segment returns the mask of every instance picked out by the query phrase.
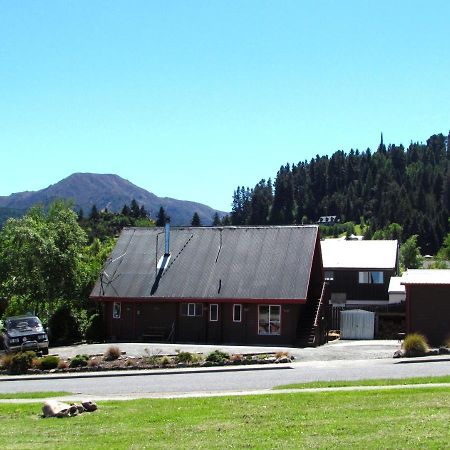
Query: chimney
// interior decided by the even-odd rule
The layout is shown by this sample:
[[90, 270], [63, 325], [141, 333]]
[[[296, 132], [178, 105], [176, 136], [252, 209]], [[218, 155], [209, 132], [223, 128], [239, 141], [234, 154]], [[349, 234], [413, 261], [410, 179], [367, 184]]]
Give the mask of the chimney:
[[165, 251], [164, 256], [168, 256], [170, 253], [170, 218], [166, 218], [165, 229]]

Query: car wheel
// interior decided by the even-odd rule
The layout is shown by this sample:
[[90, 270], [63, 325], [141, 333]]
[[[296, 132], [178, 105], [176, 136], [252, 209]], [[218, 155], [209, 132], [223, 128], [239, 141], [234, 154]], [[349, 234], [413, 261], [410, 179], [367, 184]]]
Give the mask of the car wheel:
[[43, 350], [42, 348], [42, 355], [47, 355], [49, 354], [49, 350], [48, 348], [44, 348]]

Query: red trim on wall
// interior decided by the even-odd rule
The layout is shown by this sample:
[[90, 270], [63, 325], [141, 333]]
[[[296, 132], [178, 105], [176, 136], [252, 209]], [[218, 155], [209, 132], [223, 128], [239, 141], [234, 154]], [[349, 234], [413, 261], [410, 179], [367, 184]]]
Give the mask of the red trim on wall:
[[137, 302], [160, 303], [160, 302], [167, 303], [236, 303], [243, 304], [247, 303], [256, 304], [305, 304], [307, 300], [305, 299], [260, 299], [252, 298], [246, 299], [226, 298], [222, 299], [214, 298], [165, 298], [143, 297], [134, 298], [122, 297], [99, 297], [90, 297], [90, 300], [98, 302]]

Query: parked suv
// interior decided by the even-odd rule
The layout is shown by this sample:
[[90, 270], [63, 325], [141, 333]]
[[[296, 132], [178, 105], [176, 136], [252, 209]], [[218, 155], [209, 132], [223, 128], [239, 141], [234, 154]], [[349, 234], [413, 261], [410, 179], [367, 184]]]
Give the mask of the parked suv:
[[3, 338], [6, 352], [33, 350], [40, 352], [45, 355], [48, 354], [49, 341], [46, 333], [39, 318], [35, 316], [14, 316], [6, 319], [4, 323]]

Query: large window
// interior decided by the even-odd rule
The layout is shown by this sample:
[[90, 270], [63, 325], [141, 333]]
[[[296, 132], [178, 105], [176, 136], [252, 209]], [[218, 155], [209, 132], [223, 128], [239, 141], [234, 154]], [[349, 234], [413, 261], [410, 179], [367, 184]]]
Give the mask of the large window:
[[182, 316], [193, 317], [199, 317], [203, 315], [203, 304], [201, 303], [182, 303], [181, 306], [181, 314]]
[[210, 312], [209, 319], [212, 322], [218, 321], [218, 304], [210, 304], [210, 307], [209, 314]]
[[281, 329], [281, 307], [278, 305], [259, 305], [258, 314], [258, 335], [280, 335]]
[[359, 279], [359, 284], [383, 284], [384, 280], [383, 272], [379, 271], [360, 271], [359, 274], [358, 281]]
[[242, 305], [240, 304], [234, 304], [233, 307], [233, 322], [241, 322], [242, 310]]

